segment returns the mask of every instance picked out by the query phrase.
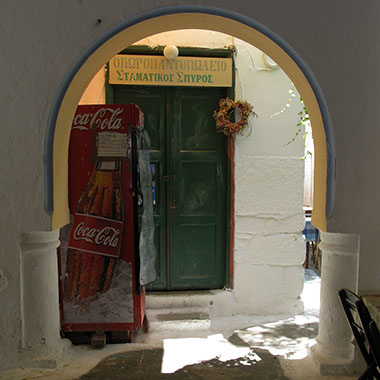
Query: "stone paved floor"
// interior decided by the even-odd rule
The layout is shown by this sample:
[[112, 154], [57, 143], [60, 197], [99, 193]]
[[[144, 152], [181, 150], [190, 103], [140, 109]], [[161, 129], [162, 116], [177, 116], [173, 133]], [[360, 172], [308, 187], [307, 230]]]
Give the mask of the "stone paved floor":
[[[209, 332], [183, 338], [177, 337], [157, 342], [144, 338], [145, 343], [109, 345], [102, 349], [95, 350], [87, 346], [73, 346], [68, 343], [64, 357], [57, 361], [57, 368], [37, 368], [19, 369], [0, 373], [0, 379], [8, 380], [46, 379], [69, 380], [74, 379], [115, 380], [119, 379], [138, 380], [182, 379], [233, 380], [247, 379], [268, 380], [353, 380], [358, 376], [348, 377], [320, 376], [311, 360], [307, 355], [309, 345], [313, 343], [318, 331], [319, 295], [319, 278], [311, 271], [305, 271], [305, 288], [302, 296], [305, 304], [305, 313], [298, 316], [279, 319], [258, 320], [249, 327], [235, 331], [232, 335], [219, 332]], [[196, 320], [194, 324], [196, 333]]]
[[245, 358], [243, 365], [242, 358], [227, 361], [223, 362], [215, 358], [201, 363], [186, 366], [182, 368], [174, 373], [166, 374], [161, 374], [161, 366], [163, 354], [163, 349], [136, 351], [128, 354], [122, 353], [113, 355], [105, 359], [87, 374], [80, 377], [81, 380], [100, 379], [108, 380], [121, 379], [136, 380], [147, 379], [171, 379], [176, 380], [189, 379], [193, 380], [204, 379], [237, 379], [284, 380], [290, 380], [285, 375], [278, 358], [273, 356], [267, 352], [258, 350], [261, 360], [257, 362], [253, 359]]

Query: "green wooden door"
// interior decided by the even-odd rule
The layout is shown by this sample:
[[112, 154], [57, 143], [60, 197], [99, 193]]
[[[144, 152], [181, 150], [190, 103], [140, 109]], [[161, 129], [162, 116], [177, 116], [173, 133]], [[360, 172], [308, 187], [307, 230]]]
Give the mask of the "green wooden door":
[[224, 135], [215, 133], [215, 122], [212, 116], [213, 110], [217, 108], [219, 99], [225, 96], [224, 88], [200, 88], [113, 86], [113, 104], [135, 103], [144, 111], [145, 125], [145, 141], [151, 152], [151, 160], [155, 174], [156, 192], [156, 203], [154, 207], [156, 231], [155, 238], [158, 255], [157, 266], [157, 279], [152, 285], [148, 286], [148, 290], [206, 289], [223, 287], [226, 283], [227, 253], [227, 168], [227, 139]]

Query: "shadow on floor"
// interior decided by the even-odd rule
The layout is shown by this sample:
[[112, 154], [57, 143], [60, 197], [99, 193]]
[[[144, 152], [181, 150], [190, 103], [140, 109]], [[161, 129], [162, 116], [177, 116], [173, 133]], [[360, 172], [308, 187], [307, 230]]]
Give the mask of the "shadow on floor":
[[161, 366], [163, 354], [163, 349], [152, 349], [115, 354], [108, 357], [102, 361], [88, 373], [80, 377], [80, 380], [100, 379], [105, 380], [116, 380], [120, 379], [137, 380], [144, 379], [151, 380], [168, 379], [179, 380], [188, 379], [193, 380], [204, 379], [211, 380], [216, 379], [220, 380], [224, 379], [233, 380], [247, 379], [268, 380], [289, 380], [283, 372], [278, 358], [263, 350], [258, 349], [254, 351], [261, 359], [260, 361], [253, 360], [248, 357], [222, 362], [216, 358], [211, 360], [196, 364], [187, 366], [174, 373], [166, 374], [161, 374]]
[[[164, 350], [159, 348], [133, 351], [111, 355], [103, 360], [87, 374], [79, 378], [83, 380], [88, 379], [125, 379], [136, 380], [145, 379], [149, 380], [170, 379], [176, 380], [193, 379], [221, 380], [225, 379], [238, 380], [242, 379], [273, 380], [288, 380], [280, 364], [280, 356], [286, 358], [298, 353], [305, 352], [301, 357], [306, 356], [308, 342], [316, 337], [318, 330], [318, 318], [312, 314], [297, 316], [272, 323], [257, 325], [253, 327], [235, 331], [228, 339], [231, 348], [246, 347], [249, 354], [237, 358], [224, 361], [219, 360], [217, 355], [210, 361], [210, 356], [200, 363], [187, 365], [173, 373], [162, 373]], [[319, 298], [319, 290], [320, 278], [311, 270], [305, 270], [305, 289], [310, 293], [304, 295], [309, 299]], [[187, 355], [190, 343], [185, 340], [182, 347], [174, 350], [177, 355]], [[198, 351], [209, 351], [207, 347], [208, 340], [204, 339]], [[313, 311], [319, 311], [319, 305], [311, 304]], [[186, 363], [177, 357], [177, 368], [181, 367], [180, 361]], [[318, 290], [318, 296], [309, 290]]]

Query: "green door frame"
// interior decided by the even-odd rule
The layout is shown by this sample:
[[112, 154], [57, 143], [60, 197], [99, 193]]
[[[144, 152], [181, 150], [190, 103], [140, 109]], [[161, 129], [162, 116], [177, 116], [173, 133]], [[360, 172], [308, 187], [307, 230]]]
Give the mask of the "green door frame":
[[[234, 156], [235, 152], [234, 145], [235, 142], [233, 137], [228, 137], [227, 150], [228, 155], [226, 176], [227, 177], [226, 202], [226, 240], [226, 283], [225, 288], [232, 288], [233, 284], [233, 257], [234, 235], [235, 226], [234, 219], [234, 197], [235, 193], [234, 178]], [[233, 46], [227, 49], [215, 49], [188, 47], [178, 47], [180, 56], [213, 57], [228, 57], [233, 58], [235, 50]], [[132, 45], [120, 52], [119, 54], [132, 55], [163, 55], [163, 50], [165, 46], [157, 46], [153, 48], [145, 45]], [[108, 63], [106, 67], [105, 86], [105, 94], [106, 104], [113, 104], [113, 91], [112, 87], [109, 83]], [[226, 89], [227, 96], [233, 100], [235, 96], [235, 75], [233, 75], [232, 82], [232, 86]], [[232, 72], [235, 73], [235, 65], [233, 59]]]

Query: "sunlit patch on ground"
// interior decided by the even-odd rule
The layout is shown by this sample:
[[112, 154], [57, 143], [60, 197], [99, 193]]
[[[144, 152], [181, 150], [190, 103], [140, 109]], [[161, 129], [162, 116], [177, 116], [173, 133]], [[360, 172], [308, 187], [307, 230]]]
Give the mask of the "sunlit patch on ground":
[[305, 358], [308, 353], [308, 347], [315, 343], [315, 339], [318, 329], [318, 318], [311, 316], [296, 316], [296, 317], [278, 321], [274, 323], [270, 323], [241, 330], [236, 333], [243, 341], [253, 348], [258, 348], [267, 350], [273, 355], [277, 355], [292, 360]]
[[231, 360], [240, 359], [238, 362], [242, 365], [252, 365], [262, 359], [248, 347], [236, 346], [225, 339], [222, 334], [211, 335], [206, 338], [195, 338], [173, 339], [168, 339], [164, 340], [164, 350], [161, 373], [172, 373], [186, 366], [199, 363], [213, 359], [217, 359], [222, 362], [226, 362]]
[[162, 367], [162, 373], [172, 373], [186, 366], [216, 359], [222, 362], [234, 360], [242, 365], [253, 365], [262, 359], [254, 350], [267, 350], [271, 355], [280, 356], [289, 360], [297, 360], [304, 359], [308, 354], [308, 348], [315, 343], [315, 338], [318, 332], [320, 292], [320, 279], [312, 270], [306, 270], [304, 289], [301, 296], [305, 310], [304, 314], [274, 322], [262, 324], [236, 331], [228, 340], [221, 334], [211, 335], [206, 338], [165, 339]]
[[301, 296], [304, 306], [304, 314], [270, 323], [259, 325], [235, 332], [241, 339], [252, 348], [259, 348], [267, 350], [273, 355], [278, 355], [290, 360], [296, 360], [305, 358], [308, 354], [308, 347], [315, 344], [315, 338], [318, 332], [320, 300], [320, 277], [312, 270], [305, 270], [305, 279], [304, 288]]

